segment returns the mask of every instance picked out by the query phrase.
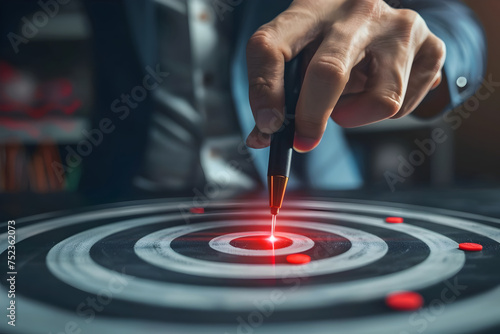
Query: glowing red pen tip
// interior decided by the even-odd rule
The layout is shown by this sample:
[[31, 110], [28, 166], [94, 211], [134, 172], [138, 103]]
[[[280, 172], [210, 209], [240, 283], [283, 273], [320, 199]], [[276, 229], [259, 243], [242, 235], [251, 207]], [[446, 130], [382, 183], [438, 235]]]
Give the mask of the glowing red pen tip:
[[271, 214], [274, 215], [278, 214], [280, 208], [281, 208], [288, 180], [288, 177], [283, 176], [279, 175], [275, 175], [273, 176], [268, 176], [269, 200], [271, 210]]

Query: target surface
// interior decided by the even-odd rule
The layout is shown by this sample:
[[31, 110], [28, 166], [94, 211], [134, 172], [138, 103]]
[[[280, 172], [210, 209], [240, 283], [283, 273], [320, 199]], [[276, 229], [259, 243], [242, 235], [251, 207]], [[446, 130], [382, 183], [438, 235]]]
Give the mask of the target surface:
[[[17, 324], [15, 329], [0, 322], [1, 332], [40, 333], [64, 333], [69, 327], [84, 333], [277, 333], [380, 333], [463, 333], [492, 330], [500, 325], [500, 220], [476, 215], [411, 206], [397, 207], [376, 203], [317, 201], [289, 202], [279, 215], [274, 245], [268, 241], [270, 218], [263, 202], [223, 202], [206, 205], [203, 213], [190, 213], [188, 202], [152, 201], [97, 208], [71, 215], [49, 214], [17, 221]], [[423, 309], [400, 313], [385, 305], [385, 296], [398, 291], [413, 291], [423, 295]], [[477, 252], [465, 252], [457, 246], [465, 242], [480, 243], [484, 250]], [[288, 256], [301, 253], [311, 260], [300, 264], [290, 262]], [[7, 237], [3, 234], [0, 244], [2, 262], [6, 261]], [[404, 223], [391, 224], [384, 221], [387, 216], [404, 217]], [[7, 295], [8, 285], [3, 278], [0, 295]]]

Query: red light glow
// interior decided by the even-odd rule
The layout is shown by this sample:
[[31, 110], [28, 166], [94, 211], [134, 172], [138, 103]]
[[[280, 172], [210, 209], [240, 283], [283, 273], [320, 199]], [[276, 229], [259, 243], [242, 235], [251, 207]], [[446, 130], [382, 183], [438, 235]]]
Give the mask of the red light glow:
[[233, 246], [239, 248], [257, 250], [271, 250], [283, 248], [290, 246], [293, 242], [289, 239], [284, 237], [274, 236], [275, 239], [273, 243], [270, 236], [262, 235], [260, 236], [254, 236], [242, 237], [231, 240], [230, 243]]

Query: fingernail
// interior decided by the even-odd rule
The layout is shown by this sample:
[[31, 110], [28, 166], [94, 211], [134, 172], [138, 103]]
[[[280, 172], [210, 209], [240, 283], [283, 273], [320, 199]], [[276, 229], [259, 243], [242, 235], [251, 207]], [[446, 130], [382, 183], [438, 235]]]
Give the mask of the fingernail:
[[264, 148], [270, 145], [271, 139], [271, 135], [265, 133], [259, 132], [257, 135], [257, 139], [256, 144], [257, 142], [257, 147], [255, 148]]
[[252, 148], [257, 148], [256, 145], [254, 135], [253, 137], [251, 133], [247, 138], [245, 142], [246, 146]]
[[257, 111], [256, 116], [256, 124], [260, 131], [267, 134], [272, 134], [278, 126], [278, 119], [277, 114], [276, 116], [277, 111], [272, 109], [262, 109]]
[[301, 136], [296, 133], [295, 132], [294, 143], [294, 148], [297, 152], [302, 153], [308, 152], [309, 151], [313, 149], [318, 145], [320, 141], [316, 139]]
[[259, 133], [253, 132], [247, 137], [246, 141], [246, 145], [251, 148], [258, 149], [264, 148], [270, 145], [270, 135], [258, 132]]

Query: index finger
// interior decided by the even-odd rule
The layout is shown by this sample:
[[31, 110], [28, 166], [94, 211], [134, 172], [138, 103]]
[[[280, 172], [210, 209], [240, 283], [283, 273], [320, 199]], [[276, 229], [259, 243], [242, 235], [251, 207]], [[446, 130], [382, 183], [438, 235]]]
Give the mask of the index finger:
[[344, 22], [344, 28], [340, 30], [332, 28], [318, 49], [308, 66], [305, 76], [296, 110], [295, 126], [296, 130], [294, 145], [295, 150], [302, 152], [310, 151], [319, 144], [326, 127], [328, 120], [348, 81], [351, 70], [364, 56], [365, 47], [368, 42], [366, 37], [368, 34], [358, 27], [349, 29]]
[[247, 62], [249, 86], [249, 98], [251, 107], [257, 126], [261, 132], [271, 134], [281, 127], [284, 116], [284, 64], [298, 54], [315, 36], [310, 31], [318, 31], [317, 22], [312, 15], [308, 15], [295, 2], [290, 7], [270, 22], [261, 27], [257, 31], [250, 39], [247, 45]]

